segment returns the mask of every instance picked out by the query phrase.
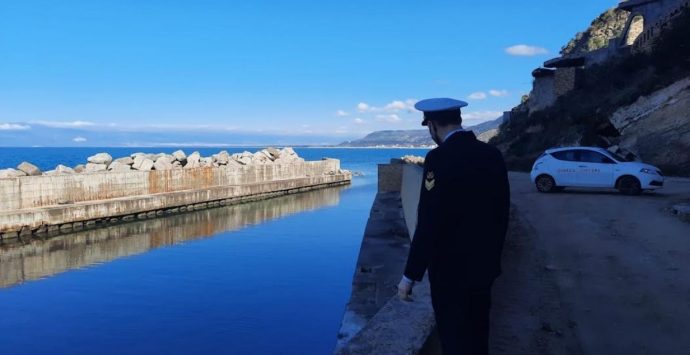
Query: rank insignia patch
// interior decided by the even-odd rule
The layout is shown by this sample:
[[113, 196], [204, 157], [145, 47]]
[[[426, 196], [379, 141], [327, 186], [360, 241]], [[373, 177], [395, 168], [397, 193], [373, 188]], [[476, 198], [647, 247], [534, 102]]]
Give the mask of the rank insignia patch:
[[430, 172], [427, 173], [425, 183], [425, 188], [429, 191], [433, 189], [435, 185], [435, 177], [434, 173], [430, 171]]

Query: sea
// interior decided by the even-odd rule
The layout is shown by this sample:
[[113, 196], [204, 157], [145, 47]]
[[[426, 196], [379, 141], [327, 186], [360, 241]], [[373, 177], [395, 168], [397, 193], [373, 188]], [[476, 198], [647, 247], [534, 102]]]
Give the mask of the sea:
[[[427, 149], [295, 148], [296, 152], [307, 160], [340, 159], [342, 168], [356, 173], [350, 186], [326, 189], [261, 201], [127, 223], [19, 244], [11, 243], [0, 244], [0, 354], [329, 354], [333, 350], [343, 313], [351, 291], [351, 284], [361, 240], [376, 192], [377, 165], [405, 155], [426, 155]], [[172, 152], [178, 148], [0, 148], [0, 169], [14, 167], [23, 161], [28, 161], [47, 171], [59, 164], [70, 166], [85, 163], [88, 156], [105, 151], [116, 158], [139, 152], [151, 153]], [[195, 150], [206, 156], [219, 152], [220, 148], [181, 148], [188, 154]], [[222, 148], [229, 152], [256, 151], [264, 147]]]

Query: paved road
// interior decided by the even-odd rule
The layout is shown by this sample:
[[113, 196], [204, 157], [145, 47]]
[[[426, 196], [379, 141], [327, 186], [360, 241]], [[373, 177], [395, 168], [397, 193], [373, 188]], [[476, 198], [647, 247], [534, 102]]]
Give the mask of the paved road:
[[550, 275], [557, 290], [553, 292], [535, 289], [535, 293], [556, 295], [560, 299], [546, 308], [558, 307], [569, 329], [550, 329], [550, 324], [542, 325], [542, 331], [553, 332], [566, 340], [570, 335], [576, 346], [569, 344], [559, 347], [567, 353], [575, 352], [589, 354], [690, 354], [690, 243], [690, 223], [683, 222], [668, 211], [675, 202], [690, 201], [690, 179], [669, 179], [666, 187], [658, 192], [639, 196], [623, 196], [613, 191], [568, 190], [554, 194], [538, 194], [526, 174], [511, 173], [512, 197], [526, 229], [530, 231], [535, 247], [543, 252], [542, 268], [531, 268]]

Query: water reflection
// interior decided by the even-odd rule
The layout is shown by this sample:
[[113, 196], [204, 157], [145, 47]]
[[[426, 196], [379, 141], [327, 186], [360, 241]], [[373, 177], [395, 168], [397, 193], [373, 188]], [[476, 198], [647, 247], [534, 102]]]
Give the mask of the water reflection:
[[244, 204], [197, 211], [154, 219], [134, 222], [67, 234], [42, 240], [38, 239], [25, 243], [0, 244], [0, 288], [11, 287], [27, 281], [48, 277], [71, 269], [83, 267], [91, 264], [107, 262], [122, 257], [143, 253], [149, 250], [186, 241], [206, 238], [222, 232], [237, 230], [247, 226], [301, 212], [339, 204], [340, 192], [347, 187], [334, 187]]

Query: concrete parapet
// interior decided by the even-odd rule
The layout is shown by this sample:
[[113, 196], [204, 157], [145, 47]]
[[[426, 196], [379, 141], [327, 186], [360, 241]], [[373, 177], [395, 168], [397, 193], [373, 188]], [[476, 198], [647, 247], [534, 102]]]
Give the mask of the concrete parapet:
[[406, 164], [403, 168], [401, 196], [404, 217], [406, 225], [408, 229], [409, 236], [413, 238], [417, 223], [417, 213], [421, 191], [421, 188], [424, 177], [423, 176], [423, 168], [419, 166]]
[[402, 182], [402, 175], [403, 165], [401, 161], [400, 163], [388, 164], [378, 164], [378, 192], [396, 192], [401, 190]]
[[409, 303], [399, 300], [396, 294], [396, 286], [402, 275], [409, 250], [410, 240], [416, 226], [417, 211], [423, 176], [423, 168], [415, 164], [405, 164], [401, 161], [394, 160], [389, 164], [379, 164], [379, 191], [374, 202], [362, 242], [352, 286], [352, 293], [342, 321], [335, 352], [337, 354], [417, 354], [423, 349], [434, 329], [435, 323], [428, 284], [425, 280], [414, 288], [414, 302]]
[[414, 290], [414, 297], [412, 302], [404, 302], [397, 297], [392, 297], [368, 323], [365, 327], [344, 346], [334, 353], [341, 355], [350, 354], [417, 354], [421, 352], [435, 328], [435, 322], [431, 299], [429, 283], [425, 281], [417, 284]]

